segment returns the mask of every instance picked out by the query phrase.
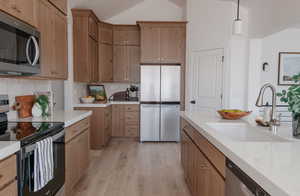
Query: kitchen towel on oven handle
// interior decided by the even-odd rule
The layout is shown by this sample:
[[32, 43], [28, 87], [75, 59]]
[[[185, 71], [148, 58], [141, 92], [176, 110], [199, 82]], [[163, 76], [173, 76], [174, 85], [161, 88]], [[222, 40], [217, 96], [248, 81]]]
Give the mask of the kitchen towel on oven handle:
[[36, 148], [34, 151], [34, 192], [36, 192], [40, 190], [45, 186], [53, 179], [54, 175], [54, 171], [53, 150], [53, 141], [52, 137], [49, 137], [36, 143]]

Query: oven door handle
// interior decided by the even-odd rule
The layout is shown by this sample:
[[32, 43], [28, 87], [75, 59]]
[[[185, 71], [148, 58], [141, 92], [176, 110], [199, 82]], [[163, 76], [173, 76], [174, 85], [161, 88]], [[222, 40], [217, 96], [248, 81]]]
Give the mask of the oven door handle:
[[[27, 153], [31, 152], [35, 150], [37, 146], [36, 144], [31, 144], [33, 145], [26, 146], [25, 149], [25, 153]], [[65, 135], [65, 131], [64, 130], [62, 131], [57, 134], [53, 136], [52, 135], [52, 140], [55, 141], [60, 138], [64, 136]]]

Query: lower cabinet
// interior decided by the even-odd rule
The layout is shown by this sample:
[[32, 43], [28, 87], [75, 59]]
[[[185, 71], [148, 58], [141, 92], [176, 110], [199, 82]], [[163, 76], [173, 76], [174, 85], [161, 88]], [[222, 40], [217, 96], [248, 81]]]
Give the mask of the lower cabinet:
[[202, 152], [198, 145], [196, 140], [195, 142], [192, 137], [186, 132], [184, 127], [181, 133], [181, 159], [185, 177], [187, 183], [192, 195], [195, 196], [225, 196], [225, 176], [222, 176], [216, 168], [213, 162], [207, 158], [206, 154]]
[[17, 168], [16, 155], [13, 155], [3, 160], [0, 160], [0, 195], [7, 196], [17, 196], [18, 194], [18, 190], [16, 178], [17, 176]]
[[112, 112], [113, 117], [112, 118], [112, 136], [115, 137], [123, 137], [136, 138], [140, 136], [139, 125], [140, 121], [139, 120], [139, 105], [137, 104], [131, 104], [125, 105], [119, 104], [121, 105], [113, 105]]
[[112, 133], [112, 106], [107, 106], [109, 107], [81, 108], [74, 108], [77, 110], [89, 110], [93, 111], [93, 113], [91, 117], [91, 123], [90, 136], [91, 140], [90, 147], [95, 150], [100, 149], [107, 145], [110, 140]]
[[72, 196], [74, 193], [74, 188], [79, 181], [83, 176], [88, 168], [89, 164], [89, 124], [86, 123], [90, 120], [89, 119], [85, 119], [67, 128], [66, 132], [65, 159], [65, 196]]

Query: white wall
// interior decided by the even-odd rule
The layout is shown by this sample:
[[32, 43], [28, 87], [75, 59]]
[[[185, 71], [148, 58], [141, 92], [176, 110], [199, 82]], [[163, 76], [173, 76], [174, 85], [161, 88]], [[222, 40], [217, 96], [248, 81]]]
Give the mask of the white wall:
[[[247, 81], [248, 53], [248, 41], [246, 37], [232, 36], [232, 27], [236, 12], [236, 4], [232, 2], [215, 0], [189, 0], [187, 3], [187, 18], [188, 22], [187, 44], [188, 48], [187, 55], [187, 78], [189, 78], [189, 64], [192, 51], [213, 49], [220, 48], [224, 49], [225, 57], [223, 85], [224, 87], [223, 98], [224, 107], [243, 108], [242, 109], [246, 107], [246, 102], [247, 98], [246, 93], [247, 85]], [[245, 26], [245, 36], [247, 36], [248, 17], [248, 13], [246, 9], [242, 8], [241, 11], [241, 18], [243, 19]], [[186, 100], [187, 106], [189, 101], [189, 91], [191, 91], [189, 81], [187, 81], [187, 98]]]
[[145, 0], [130, 8], [106, 20], [108, 22], [116, 24], [136, 24], [136, 21], [178, 21], [183, 20], [185, 14], [184, 11], [183, 7], [177, 5], [168, 0]]
[[249, 15], [251, 19], [250, 24], [251, 29], [250, 33], [251, 37], [262, 38], [268, 35], [281, 31], [285, 29], [293, 26], [300, 23], [300, 14], [299, 9], [300, 5], [300, 1], [296, 0], [246, 0], [249, 8]]

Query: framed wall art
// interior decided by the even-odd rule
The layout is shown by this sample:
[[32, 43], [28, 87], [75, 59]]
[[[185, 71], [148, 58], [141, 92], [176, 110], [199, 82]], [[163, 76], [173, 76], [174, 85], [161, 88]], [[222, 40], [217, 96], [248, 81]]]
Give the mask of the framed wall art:
[[292, 80], [292, 76], [296, 75], [296, 74], [300, 73], [300, 52], [280, 52], [279, 55], [278, 77], [278, 85], [293, 85], [294, 83]]

